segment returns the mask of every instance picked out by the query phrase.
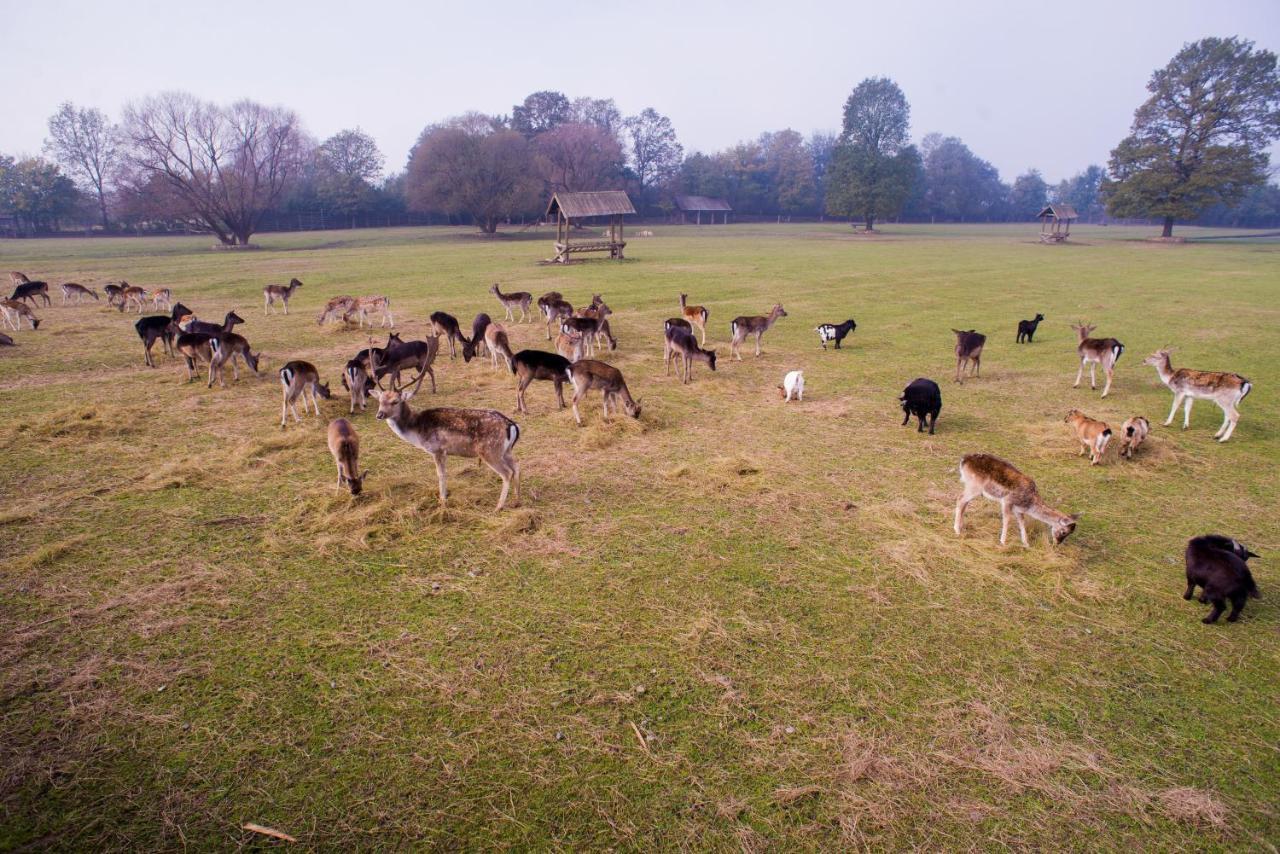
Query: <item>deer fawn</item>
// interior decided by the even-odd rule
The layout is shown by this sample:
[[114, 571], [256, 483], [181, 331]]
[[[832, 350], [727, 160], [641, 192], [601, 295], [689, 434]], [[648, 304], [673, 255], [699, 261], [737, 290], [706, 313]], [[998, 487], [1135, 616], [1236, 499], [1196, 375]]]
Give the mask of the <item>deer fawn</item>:
[[390, 326], [394, 328], [394, 318], [391, 310], [389, 297], [383, 296], [356, 297], [356, 311], [361, 329], [367, 320], [372, 329], [372, 322], [368, 316], [373, 313], [381, 313], [379, 328]]
[[1143, 416], [1135, 416], [1126, 420], [1122, 426], [1122, 444], [1120, 452], [1121, 456], [1131, 459], [1138, 448], [1146, 439], [1150, 431], [1149, 421]]
[[616, 410], [620, 401], [628, 417], [638, 419], [641, 412], [640, 400], [633, 400], [621, 372], [615, 368], [603, 362], [592, 360], [583, 360], [569, 365], [568, 369], [570, 381], [574, 389], [572, 407], [577, 424], [581, 426], [582, 422], [578, 406], [579, 401], [593, 388], [602, 390], [604, 416], [607, 421], [611, 402]]
[[760, 357], [760, 343], [762, 335], [771, 328], [778, 319], [788, 315], [780, 303], [775, 304], [767, 316], [740, 316], [731, 321], [731, 356], [736, 357], [738, 361], [742, 360], [739, 350], [740, 345], [745, 341], [748, 335], [755, 335], [755, 356]]
[[161, 288], [152, 292], [151, 298], [154, 309], [158, 310], [169, 311], [172, 307], [172, 292], [170, 288]]
[[338, 477], [336, 488], [340, 489], [346, 483], [352, 496], [357, 496], [362, 492], [363, 481], [369, 474], [367, 470], [362, 474], [358, 474], [359, 460], [359, 437], [350, 422], [342, 417], [330, 422], [327, 433], [327, 445], [336, 465]]
[[532, 320], [529, 309], [532, 298], [530, 293], [521, 291], [504, 294], [500, 291], [499, 283], [494, 283], [489, 290], [496, 296], [505, 309], [506, 314], [505, 319], [516, 323], [513, 312], [518, 308], [521, 313], [521, 322], [527, 322]]
[[142, 314], [144, 306], [149, 297], [147, 291], [143, 288], [135, 286], [127, 286], [121, 292], [121, 297], [120, 301], [117, 305], [118, 311], [123, 312], [131, 307], [135, 307], [138, 314]]
[[981, 354], [985, 344], [986, 336], [973, 330], [962, 331], [954, 329], [950, 330], [956, 335], [956, 344], [955, 351], [957, 359], [955, 382], [963, 384], [962, 369], [968, 363], [972, 363], [971, 376], [980, 376], [980, 362]]
[[1185, 401], [1183, 430], [1188, 429], [1193, 399], [1207, 399], [1217, 404], [1224, 412], [1224, 421], [1214, 437], [1221, 442], [1227, 441], [1233, 433], [1239, 418], [1238, 405], [1251, 391], [1253, 383], [1236, 373], [1192, 370], [1184, 368], [1173, 370], [1169, 359], [1170, 349], [1159, 350], [1144, 360], [1144, 364], [1155, 366], [1161, 381], [1174, 393], [1174, 401], [1168, 418], [1164, 423], [1166, 427], [1171, 424], [1178, 408]]
[[79, 304], [86, 297], [91, 297], [96, 301], [100, 301], [100, 296], [96, 290], [84, 286], [77, 283], [64, 283], [61, 287], [62, 296], [64, 305], [71, 301], [74, 296], [74, 304]]
[[1063, 422], [1071, 425], [1081, 446], [1079, 456], [1089, 452], [1092, 465], [1098, 465], [1102, 460], [1113, 433], [1110, 427], [1104, 422], [1093, 419], [1076, 409], [1071, 409], [1065, 417]]
[[1080, 358], [1080, 364], [1074, 387], [1079, 387], [1085, 366], [1089, 365], [1091, 389], [1096, 389], [1096, 365], [1102, 365], [1106, 380], [1101, 397], [1106, 398], [1112, 385], [1114, 366], [1124, 349], [1123, 344], [1114, 338], [1096, 339], [1086, 337], [1096, 329], [1096, 325], [1072, 324], [1071, 328], [1077, 332], [1079, 344], [1077, 348]]
[[307, 395], [308, 391], [317, 416], [321, 414], [318, 404], [317, 395], [328, 400], [331, 396], [328, 384], [320, 384], [318, 371], [314, 364], [300, 360], [294, 360], [287, 363], [280, 369], [279, 374], [282, 387], [282, 417], [280, 426], [284, 428], [287, 423], [287, 412], [292, 412], [296, 424], [302, 420], [296, 411], [295, 401], [301, 396], [304, 404], [304, 413], [308, 412]]
[[288, 316], [288, 303], [294, 292], [304, 284], [299, 280], [293, 277], [287, 285], [269, 284], [263, 288], [264, 302], [264, 315], [275, 311], [274, 306], [277, 301], [283, 305], [284, 314]]
[[705, 348], [706, 325], [709, 315], [709, 310], [702, 305], [687, 305], [687, 294], [681, 293], [679, 298], [680, 305], [683, 319], [693, 326], [698, 328], [701, 337], [700, 346]]
[[1081, 516], [1064, 514], [1048, 506], [1040, 497], [1034, 481], [1022, 473], [1009, 462], [988, 454], [971, 454], [963, 457], [959, 468], [963, 491], [956, 503], [954, 529], [957, 536], [962, 534], [964, 513], [969, 503], [981, 496], [1000, 503], [1002, 520], [1000, 542], [1002, 546], [1006, 544], [1010, 517], [1016, 518], [1024, 547], [1029, 547], [1024, 517], [1028, 516], [1049, 525], [1055, 546], [1064, 541], [1075, 529]]

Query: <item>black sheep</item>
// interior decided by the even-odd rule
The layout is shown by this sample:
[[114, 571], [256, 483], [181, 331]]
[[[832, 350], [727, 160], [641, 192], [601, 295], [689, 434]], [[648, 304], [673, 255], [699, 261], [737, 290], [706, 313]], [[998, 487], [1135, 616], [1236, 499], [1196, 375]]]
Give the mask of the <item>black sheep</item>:
[[1248, 597], [1259, 598], [1259, 592], [1247, 565], [1248, 557], [1258, 557], [1238, 541], [1219, 535], [1205, 535], [1189, 540], [1185, 552], [1187, 588], [1182, 597], [1190, 601], [1198, 585], [1203, 588], [1199, 598], [1200, 603], [1212, 603], [1214, 609], [1201, 621], [1207, 624], [1216, 622], [1225, 608], [1226, 601], [1231, 600], [1232, 609], [1228, 617], [1229, 622], [1237, 621]]
[[916, 378], [904, 391], [900, 399], [904, 414], [903, 427], [913, 415], [919, 419], [918, 432], [923, 431], [926, 416], [929, 416], [929, 434], [934, 434], [936, 419], [941, 410], [942, 404], [940, 389], [937, 383], [927, 378]]
[[1038, 312], [1033, 320], [1021, 320], [1018, 325], [1017, 336], [1017, 343], [1032, 343], [1034, 335], [1040, 322], [1044, 319], [1044, 315]]

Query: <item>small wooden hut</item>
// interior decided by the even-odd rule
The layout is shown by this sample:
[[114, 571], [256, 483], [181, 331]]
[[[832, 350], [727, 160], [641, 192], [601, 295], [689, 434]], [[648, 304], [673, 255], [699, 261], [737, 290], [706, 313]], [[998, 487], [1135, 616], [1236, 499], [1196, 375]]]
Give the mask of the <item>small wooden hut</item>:
[[[608, 252], [611, 259], [623, 259], [625, 245], [622, 216], [636, 214], [635, 210], [626, 193], [620, 190], [584, 192], [556, 192], [551, 198], [546, 213], [546, 218], [556, 217], [557, 230], [555, 263], [568, 263], [572, 254], [588, 252]], [[580, 225], [582, 220], [608, 217], [608, 225], [603, 237], [594, 235], [580, 238], [575, 242], [571, 233], [575, 224]]]
[[1078, 218], [1078, 214], [1072, 205], [1060, 203], [1046, 206], [1037, 216], [1041, 221], [1040, 241], [1044, 243], [1059, 243], [1068, 239], [1070, 232], [1070, 223]]
[[727, 224], [732, 208], [726, 200], [718, 198], [688, 195], [677, 195], [675, 199], [676, 207], [679, 211], [681, 224], [686, 224], [688, 214], [695, 213], [695, 224], [702, 225], [702, 214], [708, 214], [708, 224], [715, 224], [716, 214], [720, 213], [722, 217], [722, 223]]

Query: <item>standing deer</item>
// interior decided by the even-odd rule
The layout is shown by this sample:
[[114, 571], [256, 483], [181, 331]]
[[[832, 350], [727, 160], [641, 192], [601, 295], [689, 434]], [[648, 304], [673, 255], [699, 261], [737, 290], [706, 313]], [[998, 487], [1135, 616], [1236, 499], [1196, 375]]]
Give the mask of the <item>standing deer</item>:
[[691, 382], [692, 362], [697, 361], [707, 364], [711, 371], [716, 371], [716, 350], [705, 350], [700, 347], [691, 332], [679, 327], [673, 326], [667, 329], [665, 335], [664, 359], [667, 375], [670, 375], [671, 361], [677, 361], [677, 375], [685, 385]]
[[[439, 350], [439, 338], [433, 335], [424, 340], [402, 341], [397, 333], [390, 333], [385, 350], [378, 352], [370, 349], [370, 365], [375, 382], [380, 381], [386, 374], [391, 374], [393, 383], [398, 383], [399, 375], [404, 369], [417, 369], [418, 375], [414, 388], [415, 394], [420, 386], [424, 375], [430, 376], [432, 385], [432, 393], [436, 393], [436, 382], [432, 366]], [[376, 356], [377, 368], [372, 367]]]
[[546, 325], [546, 340], [552, 340], [551, 329], [554, 322], [573, 316], [573, 306], [565, 300], [559, 292], [552, 291], [545, 294], [538, 299], [538, 305], [544, 317]]
[[682, 316], [688, 323], [698, 328], [701, 337], [700, 346], [705, 348], [706, 323], [709, 317], [709, 310], [702, 305], [687, 305], [687, 294], [681, 293], [679, 299]]
[[118, 283], [108, 283], [103, 286], [103, 290], [106, 294], [108, 298], [108, 306], [117, 306], [122, 300], [122, 294], [124, 289], [129, 286], [127, 282], [122, 281]]
[[79, 304], [86, 297], [91, 297], [96, 301], [100, 301], [100, 296], [96, 290], [84, 286], [77, 283], [65, 283], [61, 285], [61, 289], [64, 305], [71, 301], [74, 296], [74, 304]]
[[504, 360], [508, 369], [514, 371], [512, 367], [514, 357], [510, 347], [508, 336], [504, 328], [500, 324], [492, 323], [486, 328], [484, 338], [491, 361], [491, 368], [499, 368], [499, 359]]
[[748, 335], [755, 335], [755, 356], [760, 357], [760, 341], [763, 334], [770, 329], [779, 318], [788, 316], [781, 303], [775, 304], [767, 316], [740, 316], [731, 321], [731, 355], [742, 361], [739, 349], [740, 345], [745, 341]]
[[570, 380], [569, 368], [571, 363], [568, 359], [560, 355], [536, 350], [522, 350], [513, 357], [510, 367], [517, 379], [517, 412], [529, 413], [525, 404], [525, 391], [534, 380], [551, 381], [554, 385], [559, 408], [564, 409], [563, 384]]
[[1089, 365], [1091, 389], [1096, 389], [1096, 366], [1100, 364], [1104, 370], [1106, 381], [1101, 397], [1105, 398], [1109, 392], [1112, 383], [1114, 366], [1125, 347], [1115, 338], [1096, 339], [1086, 337], [1096, 329], [1096, 325], [1071, 324], [1072, 329], [1077, 332], [1079, 344], [1077, 348], [1080, 360], [1077, 378], [1072, 388], [1079, 387], [1085, 366]]
[[451, 360], [456, 356], [455, 342], [461, 344], [464, 363], [468, 363], [474, 357], [474, 343], [462, 334], [458, 321], [455, 317], [445, 312], [437, 311], [430, 314], [430, 319], [434, 332], [447, 338], [449, 345]]
[[521, 313], [521, 322], [532, 321], [529, 309], [532, 298], [530, 293], [521, 291], [504, 294], [500, 291], [499, 283], [494, 283], [489, 290], [496, 296], [505, 309], [506, 314], [505, 319], [515, 323], [514, 310], [518, 308]]
[[973, 330], [962, 331], [954, 329], [950, 330], [957, 336], [955, 351], [957, 359], [955, 382], [963, 384], [962, 369], [967, 363], [972, 362], [971, 376], [980, 376], [980, 358], [986, 340], [986, 336]]
[[359, 464], [359, 437], [350, 422], [342, 417], [330, 422], [327, 433], [327, 444], [336, 465], [338, 477], [336, 488], [340, 489], [346, 484], [352, 496], [357, 496], [362, 492], [363, 481], [370, 473], [366, 470], [363, 475], [358, 474]]
[[355, 298], [347, 295], [340, 295], [329, 299], [317, 317], [317, 325], [322, 325], [331, 320], [341, 320], [344, 326], [349, 325], [351, 317], [357, 310], [357, 302]]
[[383, 296], [356, 297], [356, 309], [359, 319], [359, 324], [362, 328], [367, 320], [372, 328], [372, 322], [369, 318], [370, 313], [381, 312], [379, 328], [389, 326], [394, 327], [394, 318], [391, 311], [389, 297]]
[[293, 277], [287, 285], [269, 284], [263, 288], [264, 302], [264, 315], [270, 311], [274, 313], [276, 301], [283, 305], [285, 315], [288, 315], [288, 303], [294, 292], [304, 284], [299, 280]]
[[574, 389], [572, 407], [577, 425], [583, 425], [577, 403], [592, 389], [597, 388], [602, 391], [604, 416], [608, 421], [610, 402], [614, 405], [615, 412], [620, 401], [628, 417], [638, 419], [641, 412], [640, 400], [633, 400], [621, 372], [617, 369], [603, 362], [592, 360], [582, 360], [568, 366], [569, 377]]
[[374, 384], [368, 372], [367, 361], [359, 356], [349, 360], [344, 368], [342, 382], [344, 388], [348, 390], [350, 397], [350, 405], [349, 414], [354, 414], [357, 405], [362, 412], [366, 410], [368, 393], [374, 388]]
[[136, 307], [138, 315], [142, 314], [145, 304], [149, 298], [147, 291], [143, 288], [136, 286], [127, 286], [121, 291], [120, 300], [117, 304], [117, 307], [120, 312], [124, 312], [130, 307]]
[[227, 362], [231, 361], [235, 382], [239, 380], [237, 359], [242, 359], [256, 374], [261, 353], [253, 354], [247, 339], [233, 332], [224, 332], [212, 338], [210, 344], [212, 352], [209, 374], [208, 387], [211, 387], [216, 376], [221, 387], [225, 387], [224, 367]]
[[[233, 311], [228, 311], [222, 324], [218, 324], [199, 320], [193, 315], [188, 315], [183, 326], [184, 331], [192, 333], [201, 333], [213, 336], [223, 333], [233, 331], [235, 326], [246, 321]], [[183, 323], [181, 317], [178, 322]]]
[[149, 367], [155, 367], [151, 352], [152, 348], [157, 340], [162, 341], [165, 353], [172, 358], [174, 354], [173, 346], [175, 337], [179, 331], [177, 322], [168, 315], [152, 315], [139, 318], [135, 324], [135, 328], [144, 346], [144, 362]]
[[1171, 350], [1166, 348], [1157, 351], [1144, 360], [1144, 364], [1154, 366], [1161, 380], [1174, 394], [1174, 401], [1168, 418], [1164, 423], [1166, 427], [1171, 424], [1178, 408], [1185, 401], [1183, 430], [1188, 429], [1193, 399], [1207, 399], [1217, 404], [1224, 412], [1224, 421], [1214, 437], [1221, 442], [1227, 441], [1233, 433], [1239, 418], [1238, 405], [1251, 391], [1252, 383], [1241, 375], [1229, 372], [1201, 371], [1184, 368], [1173, 370], [1169, 357]]
[[485, 336], [487, 329], [492, 322], [491, 316], [486, 313], [482, 312], [477, 314], [473, 321], [471, 339], [473, 347], [474, 355], [478, 357], [486, 355], [487, 351]]
[[10, 299], [18, 301], [29, 300], [33, 306], [38, 305], [37, 298], [43, 301], [44, 306], [51, 306], [51, 300], [49, 296], [47, 282], [27, 280], [16, 284]]
[[1016, 518], [1023, 546], [1029, 547], [1024, 517], [1028, 516], [1049, 525], [1055, 545], [1064, 541], [1075, 529], [1081, 516], [1064, 514], [1052, 508], [1041, 499], [1034, 481], [1022, 473], [1009, 462], [989, 454], [970, 454], [963, 457], [959, 468], [963, 491], [956, 503], [954, 529], [957, 536], [962, 534], [964, 513], [969, 503], [980, 496], [1000, 503], [1002, 520], [1000, 542], [1002, 546], [1006, 544], [1010, 517]]
[[183, 331], [178, 334], [175, 343], [175, 350], [183, 356], [187, 370], [187, 382], [193, 381], [196, 369], [202, 361], [211, 365], [213, 357], [213, 351], [211, 342], [214, 336], [204, 333]]
[[287, 414], [291, 411], [296, 423], [300, 423], [301, 419], [296, 411], [295, 401], [301, 396], [304, 404], [304, 414], [308, 412], [307, 395], [308, 391], [317, 416], [321, 414], [318, 404], [317, 395], [328, 400], [331, 396], [328, 384], [320, 384], [318, 371], [314, 364], [300, 360], [294, 360], [287, 363], [280, 369], [279, 374], [282, 387], [282, 417], [280, 426], [284, 428], [287, 423]]
[[151, 297], [153, 307], [157, 310], [169, 311], [172, 307], [172, 292], [170, 288], [161, 288], [152, 292]]

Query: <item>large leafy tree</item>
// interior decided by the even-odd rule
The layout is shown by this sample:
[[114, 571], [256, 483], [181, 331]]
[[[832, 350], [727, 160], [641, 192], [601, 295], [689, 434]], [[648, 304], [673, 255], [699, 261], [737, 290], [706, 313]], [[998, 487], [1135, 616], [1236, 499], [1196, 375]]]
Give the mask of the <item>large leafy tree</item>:
[[528, 138], [533, 138], [573, 119], [573, 106], [563, 92], [544, 90], [533, 93], [526, 97], [522, 104], [513, 106], [511, 121], [511, 128]]
[[959, 138], [930, 134], [922, 142], [923, 156], [923, 172], [926, 182], [924, 206], [930, 216], [946, 220], [961, 221], [988, 218], [998, 213], [1008, 194], [1008, 188], [1000, 180], [998, 172], [993, 165], [977, 156]]
[[1101, 166], [1091, 165], [1083, 171], [1059, 183], [1052, 193], [1054, 201], [1070, 203], [1085, 221], [1092, 221], [1102, 213], [1100, 186], [1105, 174]]
[[107, 197], [112, 184], [118, 176], [122, 152], [118, 130], [101, 111], [91, 108], [78, 108], [66, 101], [48, 121], [49, 136], [43, 147], [82, 187], [96, 196], [103, 228], [109, 228]]
[[678, 140], [671, 120], [650, 107], [638, 114], [627, 118], [623, 124], [630, 146], [630, 164], [638, 185], [642, 205], [653, 187], [676, 176], [683, 156], [683, 149]]
[[349, 214], [370, 207], [376, 194], [374, 183], [382, 172], [384, 158], [372, 137], [357, 128], [353, 130], [343, 130], [321, 143], [315, 151], [317, 196], [332, 210]]
[[1034, 216], [1043, 209], [1048, 200], [1048, 186], [1038, 170], [1032, 169], [1016, 178], [1009, 195], [1010, 216], [1016, 220], [1027, 219]]
[[1280, 81], [1274, 52], [1255, 49], [1251, 41], [1232, 38], [1207, 38], [1184, 46], [1165, 68], [1155, 71], [1146, 87], [1152, 96], [1136, 110], [1130, 133], [1112, 152], [1109, 164], [1110, 178], [1102, 187], [1109, 211], [1116, 216], [1156, 217], [1163, 220], [1163, 237], [1171, 237], [1175, 220], [1192, 218], [1215, 203], [1233, 205], [1251, 188], [1264, 182], [1269, 161], [1266, 147], [1280, 136]]
[[82, 198], [73, 181], [61, 172], [57, 165], [39, 158], [29, 158], [19, 161], [0, 155], [0, 209], [12, 214], [24, 228], [34, 232], [50, 230], [57, 226], [59, 220], [76, 212]]
[[867, 230], [873, 230], [876, 219], [893, 216], [900, 212], [910, 193], [919, 155], [909, 141], [909, 104], [897, 84], [886, 78], [867, 78], [856, 87], [845, 103], [843, 129], [834, 154], [826, 192], [827, 209], [829, 213], [863, 219]]
[[801, 135], [793, 130], [788, 129], [781, 131], [762, 134], [760, 140], [773, 191], [773, 205], [781, 214], [797, 214], [812, 207], [815, 194], [815, 179], [813, 159]]

